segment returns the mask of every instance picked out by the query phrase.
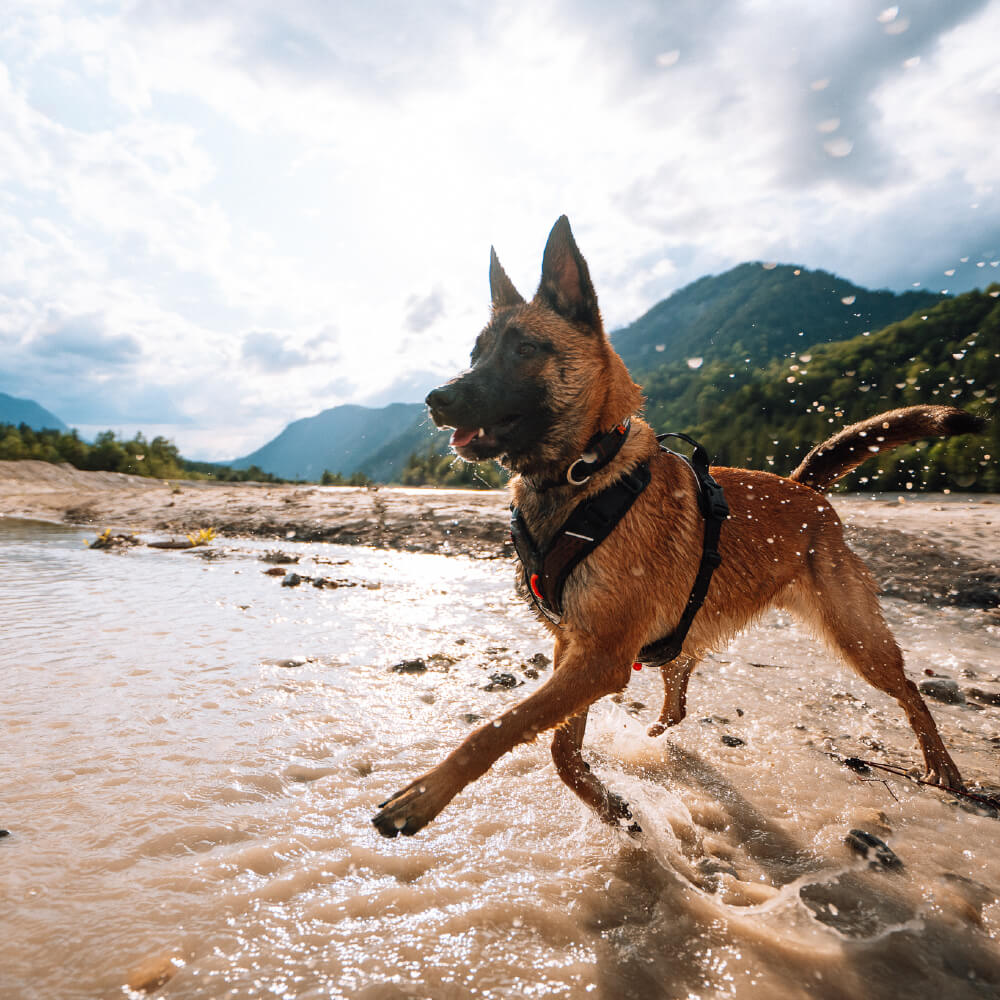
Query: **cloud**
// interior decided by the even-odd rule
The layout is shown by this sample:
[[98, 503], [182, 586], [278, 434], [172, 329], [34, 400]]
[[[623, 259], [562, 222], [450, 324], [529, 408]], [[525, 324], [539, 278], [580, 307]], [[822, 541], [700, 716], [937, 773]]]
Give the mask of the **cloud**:
[[251, 332], [244, 338], [242, 348], [242, 358], [265, 372], [274, 372], [283, 371], [308, 364], [311, 359], [303, 352], [287, 347], [284, 339], [274, 333], [264, 332]]
[[990, 42], [1000, 34], [1000, 0], [913, 0], [880, 20], [887, 3], [846, 0], [770, 4], [576, 0], [497, 6], [450, 0], [409, 8], [387, 0], [335, 6], [318, 0], [108, 3], [18, 4], [0, 27], [0, 337], [9, 392], [37, 399], [71, 422], [74, 413], [173, 413], [179, 444], [243, 454], [295, 418], [335, 405], [419, 392], [465, 365], [471, 340], [488, 317], [487, 250], [494, 243], [514, 283], [528, 294], [536, 285], [543, 241], [555, 217], [567, 211], [590, 266], [609, 328], [629, 322], [675, 288], [748, 259], [777, 259], [832, 269], [866, 286], [966, 288], [995, 274], [974, 264], [1000, 241], [998, 114], [1000, 67]]
[[116, 368], [133, 364], [142, 356], [143, 346], [135, 336], [128, 334], [116, 334], [105, 331], [100, 317], [86, 316], [59, 320], [53, 327], [42, 332], [29, 343], [29, 349], [39, 363], [45, 366], [62, 367], [68, 364], [91, 362], [107, 368]]
[[407, 300], [404, 324], [408, 330], [417, 333], [421, 333], [427, 329], [444, 314], [444, 298], [441, 289], [436, 289], [425, 296], [411, 295]]

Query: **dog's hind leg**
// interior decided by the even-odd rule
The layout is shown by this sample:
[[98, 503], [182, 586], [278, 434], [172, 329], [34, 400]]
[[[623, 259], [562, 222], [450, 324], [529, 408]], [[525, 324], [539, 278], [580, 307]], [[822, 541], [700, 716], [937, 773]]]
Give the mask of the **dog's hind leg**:
[[841, 542], [812, 563], [811, 579], [800, 582], [784, 604], [793, 612], [798, 611], [812, 624], [817, 625], [832, 647], [839, 652], [855, 671], [877, 689], [893, 697], [902, 707], [917, 738], [926, 766], [925, 781], [957, 789], [964, 788], [960, 772], [944, 745], [934, 721], [916, 686], [905, 674], [902, 654], [882, 614], [877, 597], [877, 587], [867, 568], [858, 557]]
[[589, 710], [585, 709], [568, 720], [556, 730], [551, 747], [552, 757], [559, 776], [577, 795], [580, 799], [594, 810], [603, 821], [612, 825], [628, 823], [629, 832], [641, 832], [641, 828], [633, 822], [630, 807], [622, 797], [607, 789], [593, 773], [580, 753]]
[[658, 721], [648, 728], [648, 736], [655, 737], [660, 735], [669, 727], [676, 725], [682, 721], [686, 714], [686, 697], [688, 682], [692, 672], [699, 662], [696, 658], [682, 654], [678, 658], [662, 665], [660, 669], [664, 688], [664, 701]]

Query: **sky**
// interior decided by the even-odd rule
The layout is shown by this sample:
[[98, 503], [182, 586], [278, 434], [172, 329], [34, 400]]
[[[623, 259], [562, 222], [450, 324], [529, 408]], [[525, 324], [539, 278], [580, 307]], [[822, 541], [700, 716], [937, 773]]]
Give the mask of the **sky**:
[[170, 437], [188, 458], [226, 459], [252, 452], [291, 421], [343, 403], [411, 402], [466, 365], [472, 341], [487, 320], [489, 247], [526, 297], [537, 288], [542, 248], [554, 220], [566, 212], [594, 279], [607, 329], [624, 326], [679, 287], [747, 260], [776, 261], [831, 271], [864, 287], [964, 291], [1000, 278], [1000, 0], [926, 0], [889, 6], [857, 0], [617, 0], [362, 2], [315, 0], [137, 0], [133, 2], [5, 1], [0, 27], [0, 392], [35, 400], [88, 436], [102, 429]]

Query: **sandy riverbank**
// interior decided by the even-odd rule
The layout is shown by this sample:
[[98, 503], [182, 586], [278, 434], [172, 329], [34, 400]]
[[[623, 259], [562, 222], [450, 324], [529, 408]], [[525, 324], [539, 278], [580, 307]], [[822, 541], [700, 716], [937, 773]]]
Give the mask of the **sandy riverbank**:
[[[114, 473], [83, 472], [64, 465], [28, 461], [0, 463], [0, 516], [40, 519], [103, 529], [182, 536], [208, 527], [228, 537], [246, 536], [302, 541], [325, 541], [407, 551], [470, 555], [482, 558], [509, 556], [507, 492], [382, 488], [377, 489], [153, 480]], [[845, 523], [850, 541], [867, 561], [886, 593], [911, 600], [993, 608], [1000, 600], [1000, 563], [997, 556], [1000, 522], [1000, 498], [987, 495], [834, 496], [833, 502]]]

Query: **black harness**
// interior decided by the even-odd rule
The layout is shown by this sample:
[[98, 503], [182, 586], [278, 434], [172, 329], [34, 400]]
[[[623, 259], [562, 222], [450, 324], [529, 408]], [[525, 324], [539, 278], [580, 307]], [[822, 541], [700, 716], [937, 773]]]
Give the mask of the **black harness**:
[[[559, 623], [562, 613], [562, 596], [566, 581], [573, 569], [607, 538], [650, 482], [651, 472], [645, 461], [599, 493], [578, 504], [544, 549], [536, 545], [518, 508], [511, 506], [511, 537], [521, 563], [526, 583], [536, 607], [551, 621]], [[656, 436], [663, 449], [689, 463], [698, 483], [698, 502], [705, 524], [701, 562], [686, 606], [676, 627], [670, 634], [643, 647], [637, 662], [659, 667], [677, 657], [696, 614], [704, 602], [714, 570], [721, 564], [721, 556], [718, 547], [722, 523], [729, 517], [729, 509], [722, 489], [710, 474], [707, 451], [697, 442], [680, 432]], [[599, 439], [616, 435], [620, 438], [607, 447], [595, 440], [584, 454], [611, 451], [616, 454], [628, 433], [627, 423]], [[664, 447], [661, 442], [669, 437], [681, 438], [694, 448], [690, 460]], [[571, 467], [566, 479], [573, 484], [572, 472], [581, 471], [578, 459]]]

